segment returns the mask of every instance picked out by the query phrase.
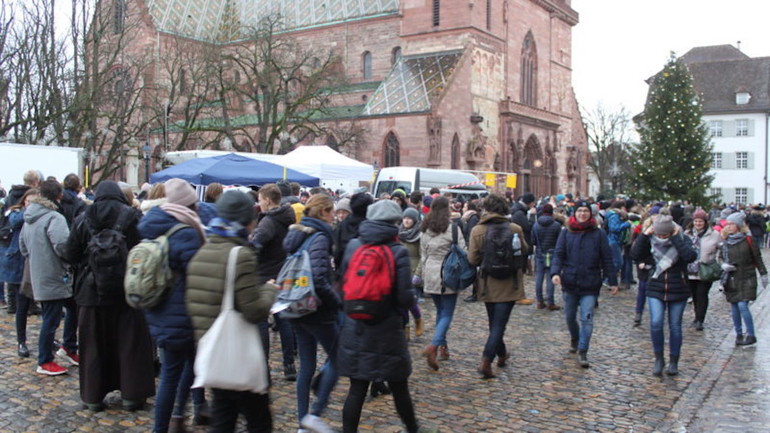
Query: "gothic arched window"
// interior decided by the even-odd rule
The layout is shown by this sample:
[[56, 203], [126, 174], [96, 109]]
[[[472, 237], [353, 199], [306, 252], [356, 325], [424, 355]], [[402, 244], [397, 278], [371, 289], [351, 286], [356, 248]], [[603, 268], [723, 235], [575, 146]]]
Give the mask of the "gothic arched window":
[[398, 140], [394, 133], [390, 132], [387, 136], [385, 140], [384, 159], [383, 163], [383, 167], [400, 166], [400, 145]]
[[372, 56], [369, 51], [365, 51], [362, 56], [362, 64], [363, 80], [370, 80], [372, 77]]
[[523, 43], [521, 55], [521, 80], [520, 103], [532, 106], [537, 106], [537, 53], [534, 38], [530, 30], [526, 36]]

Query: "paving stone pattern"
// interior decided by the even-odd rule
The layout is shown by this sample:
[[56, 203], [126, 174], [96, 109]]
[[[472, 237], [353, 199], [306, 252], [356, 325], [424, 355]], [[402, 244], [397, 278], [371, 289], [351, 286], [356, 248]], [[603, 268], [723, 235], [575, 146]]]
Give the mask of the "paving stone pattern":
[[[714, 285], [705, 331], [700, 332], [689, 326], [694, 314], [690, 305], [685, 312], [684, 343], [679, 376], [658, 378], [650, 375], [653, 361], [648, 322], [635, 329], [632, 324], [635, 289], [624, 291], [614, 297], [603, 291], [595, 317], [594, 335], [588, 356], [592, 368], [582, 369], [568, 352], [569, 338], [563, 320], [563, 311], [555, 312], [519, 305], [514, 308], [505, 339], [512, 357], [507, 368], [493, 367], [498, 378], [484, 381], [476, 371], [488, 330], [484, 304], [459, 302], [448, 337], [451, 359], [442, 363], [439, 372], [430, 371], [420, 353], [430, 339], [435, 311], [429, 298], [421, 303], [427, 324], [425, 335], [410, 342], [414, 371], [409, 381], [419, 421], [445, 432], [555, 432], [770, 431], [770, 375], [766, 366], [770, 360], [768, 298], [764, 292], [752, 307], [758, 330], [759, 344], [749, 348], [735, 348], [729, 306]], [[146, 432], [152, 430], [153, 400], [143, 410], [132, 413], [121, 410], [119, 393], [109, 394], [105, 412], [93, 413], [83, 409], [78, 395], [78, 368], [70, 367], [68, 376], [46, 377], [34, 373], [40, 317], [31, 317], [28, 334], [31, 357], [23, 360], [16, 355], [13, 318], [0, 312], [0, 432]], [[271, 334], [271, 364], [274, 382], [271, 395], [275, 432], [297, 431], [293, 383], [283, 381], [278, 336]], [[365, 403], [360, 432], [395, 433], [403, 430], [389, 395]], [[334, 392], [324, 417], [336, 429], [341, 431], [341, 411], [349, 382], [342, 377]], [[534, 298], [533, 277], [527, 277], [527, 293]], [[200, 426], [192, 431], [205, 432]]]

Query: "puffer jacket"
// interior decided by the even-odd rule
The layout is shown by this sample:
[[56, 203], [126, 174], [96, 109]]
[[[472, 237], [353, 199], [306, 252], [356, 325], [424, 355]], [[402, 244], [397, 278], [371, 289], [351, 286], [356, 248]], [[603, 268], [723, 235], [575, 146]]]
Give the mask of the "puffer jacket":
[[442, 263], [449, 251], [452, 243], [452, 234], [453, 226], [457, 228], [457, 243], [462, 249], [466, 249], [465, 242], [460, 227], [456, 225], [450, 224], [445, 232], [441, 233], [436, 233], [431, 230], [427, 230], [422, 233], [420, 243], [420, 264], [419, 268], [424, 286], [424, 293], [429, 294], [454, 294], [458, 291], [443, 287], [441, 277]]
[[259, 222], [252, 239], [252, 243], [257, 250], [259, 266], [257, 272], [261, 282], [276, 278], [286, 258], [286, 253], [283, 247], [283, 241], [287, 234], [289, 226], [295, 222], [295, 212], [289, 205], [283, 205], [264, 213]]
[[[698, 262], [701, 263], [708, 263], [716, 260], [721, 242], [721, 238], [720, 233], [716, 232], [710, 227], [706, 226], [705, 230], [699, 234], [693, 227], [685, 232], [685, 236], [690, 240], [693, 245], [697, 244], [699, 253]], [[698, 280], [700, 279], [698, 274], [690, 274], [687, 278]]]
[[218, 217], [218, 212], [216, 207], [214, 203], [202, 202], [197, 202], [197, 213], [201, 221], [204, 226], [208, 226], [211, 220]]
[[411, 307], [415, 301], [415, 296], [411, 286], [411, 275], [408, 252], [405, 247], [395, 242], [398, 229], [395, 225], [380, 221], [366, 221], [359, 227], [360, 236], [349, 243], [345, 252], [342, 265], [343, 274], [356, 249], [363, 244], [377, 245], [390, 244], [394, 256], [396, 276], [392, 293], [391, 315], [376, 323], [369, 323], [345, 317], [339, 340], [338, 357], [338, 369], [341, 376], [370, 381], [382, 381], [386, 380], [403, 381], [409, 377], [412, 371], [411, 360], [404, 331], [401, 312]]
[[235, 309], [243, 314], [245, 319], [253, 324], [266, 320], [276, 295], [275, 285], [260, 284], [256, 275], [257, 261], [256, 252], [246, 239], [238, 237], [228, 237], [212, 234], [205, 245], [201, 246], [189, 262], [187, 268], [187, 276], [186, 307], [194, 329], [194, 337], [197, 342], [211, 326], [220, 312], [226, 281], [226, 269], [230, 250], [237, 246], [243, 246], [237, 257], [234, 285], [235, 297], [234, 301]]
[[[150, 329], [151, 334], [159, 347], [183, 347], [193, 342], [193, 330], [192, 325], [185, 302], [187, 287], [185, 276], [187, 272], [189, 262], [203, 244], [203, 240], [195, 229], [191, 227], [186, 227], [179, 230], [168, 239], [169, 249], [169, 266], [176, 275], [180, 275], [168, 297], [161, 303], [155, 307], [144, 312]], [[160, 207], [152, 207], [139, 223], [139, 231], [143, 239], [153, 239], [162, 235], [179, 223], [177, 219]]]
[[316, 312], [293, 320], [298, 322], [310, 324], [327, 324], [336, 323], [337, 314], [341, 307], [341, 301], [339, 295], [334, 289], [332, 285], [333, 280], [331, 259], [332, 245], [331, 227], [325, 222], [318, 219], [304, 216], [300, 224], [294, 224], [289, 227], [289, 231], [284, 241], [284, 248], [287, 254], [292, 254], [298, 250], [307, 238], [317, 232], [322, 234], [315, 237], [307, 248], [313, 271], [313, 282], [316, 293], [321, 301], [321, 304]]
[[12, 236], [10, 241], [7, 246], [0, 246], [0, 282], [6, 282], [14, 284], [21, 284], [24, 265], [24, 258], [20, 250], [19, 243], [24, 222], [24, 213], [22, 209], [17, 209], [10, 212], [7, 216], [9, 224], [12, 230]]
[[532, 243], [535, 250], [536, 258], [544, 257], [547, 252], [552, 252], [556, 245], [557, 240], [562, 229], [562, 225], [553, 218], [555, 217], [548, 215], [541, 215], [538, 219], [532, 230]]
[[[517, 301], [525, 298], [523, 275], [524, 269], [519, 269], [515, 275], [505, 279], [498, 279], [479, 275], [477, 295], [479, 301], [495, 303]], [[510, 223], [506, 216], [493, 213], [487, 213], [482, 216], [480, 221], [471, 232], [468, 251], [468, 259], [470, 264], [478, 266], [482, 263], [487, 231], [490, 224], [503, 223], [508, 223], [512, 233], [516, 233], [521, 240], [522, 254], [526, 256], [530, 249], [524, 238], [522, 228], [514, 223]]]
[[687, 300], [691, 295], [691, 289], [687, 281], [687, 265], [698, 258], [690, 240], [680, 233], [671, 236], [672, 248], [676, 248], [678, 255], [678, 261], [656, 278], [652, 278], [656, 267], [649, 236], [642, 232], [634, 243], [631, 251], [632, 259], [637, 261], [652, 262], [645, 296], [656, 298], [666, 302], [677, 302]]
[[69, 229], [65, 217], [58, 212], [56, 203], [50, 201], [41, 196], [30, 199], [31, 203], [24, 213], [24, 226], [20, 240], [20, 250], [30, 264], [30, 275], [35, 301], [45, 301], [66, 299], [72, 297], [72, 288], [67, 281], [69, 277], [64, 260]]
[[567, 230], [562, 230], [558, 238], [551, 264], [551, 276], [560, 275], [562, 287], [565, 292], [581, 295], [592, 295], [599, 296], [603, 279], [607, 278], [610, 286], [617, 286], [617, 272], [614, 265], [606, 233], [596, 225], [592, 228], [584, 231], [573, 231], [567, 223]]
[[[747, 237], [742, 241], [734, 245], [728, 245], [726, 241], [721, 248], [728, 250], [727, 251], [728, 262], [736, 267], [727, 282], [724, 292], [727, 302], [734, 303], [744, 301], [752, 301], [756, 300], [757, 294], [757, 279], [756, 275], [757, 271], [762, 275], [767, 275], [767, 270], [762, 259], [759, 246]], [[720, 259], [724, 260], [724, 252], [720, 252]]]

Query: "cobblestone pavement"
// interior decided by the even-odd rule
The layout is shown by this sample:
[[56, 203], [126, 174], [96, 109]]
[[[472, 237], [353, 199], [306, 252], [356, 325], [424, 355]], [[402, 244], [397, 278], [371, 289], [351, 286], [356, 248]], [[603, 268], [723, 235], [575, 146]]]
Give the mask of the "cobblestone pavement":
[[[497, 378], [484, 381], [476, 371], [486, 336], [486, 316], [483, 304], [460, 302], [448, 337], [451, 356], [436, 373], [428, 368], [420, 354], [432, 330], [434, 308], [427, 299], [422, 305], [428, 327], [425, 335], [410, 341], [414, 367], [410, 385], [419, 421], [426, 425], [438, 427], [442, 432], [505, 432], [624, 431], [629, 432], [770, 431], [770, 376], [768, 372], [770, 324], [767, 294], [763, 293], [752, 308], [758, 327], [758, 345], [748, 348], [735, 348], [729, 306], [716, 288], [712, 289], [710, 310], [703, 333], [686, 326], [679, 376], [658, 378], [651, 375], [653, 359], [647, 323], [635, 328], [632, 323], [635, 289], [612, 296], [604, 291], [595, 317], [594, 336], [589, 354], [591, 369], [581, 369], [567, 350], [569, 341], [562, 313], [539, 310], [534, 306], [515, 306], [505, 339], [512, 357], [508, 367], [496, 368]], [[31, 358], [17, 358], [13, 318], [1, 313], [0, 328], [0, 432], [146, 432], [152, 429], [153, 400], [149, 400], [145, 410], [129, 413], [120, 409], [120, 396], [116, 392], [107, 397], [108, 410], [96, 414], [81, 408], [76, 367], [66, 376], [46, 377], [34, 373], [39, 317], [32, 317], [28, 329]], [[272, 335], [271, 361], [274, 381], [271, 395], [275, 432], [296, 432], [294, 385], [282, 379], [277, 333]], [[360, 431], [391, 433], [403, 431], [390, 397], [385, 395], [365, 404]], [[341, 413], [348, 381], [341, 378], [324, 416], [335, 429], [341, 430]], [[689, 305], [684, 320], [688, 326], [694, 315]], [[532, 277], [527, 277], [528, 295], [534, 296]]]

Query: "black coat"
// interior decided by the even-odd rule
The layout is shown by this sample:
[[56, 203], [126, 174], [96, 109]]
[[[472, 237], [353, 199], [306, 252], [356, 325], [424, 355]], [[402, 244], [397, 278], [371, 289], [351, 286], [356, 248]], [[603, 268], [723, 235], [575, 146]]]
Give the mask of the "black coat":
[[606, 233], [597, 227], [584, 231], [573, 231], [568, 228], [560, 232], [551, 265], [551, 276], [560, 274], [563, 291], [580, 295], [599, 295], [603, 279], [608, 278], [610, 286], [617, 286], [617, 272], [613, 263], [612, 255]]
[[61, 210], [67, 221], [68, 225], [72, 226], [72, 224], [77, 218], [87, 207], [86, 203], [81, 199], [77, 195], [74, 191], [64, 190], [60, 202]]
[[641, 233], [632, 246], [631, 256], [634, 261], [652, 263], [650, 270], [646, 292], [646, 296], [656, 298], [668, 302], [675, 302], [687, 300], [692, 294], [687, 278], [687, 264], [697, 259], [698, 255], [692, 246], [692, 242], [681, 233], [675, 235], [670, 238], [679, 255], [678, 260], [668, 269], [660, 274], [657, 278], [653, 278], [655, 266], [654, 256], [651, 251], [651, 242], [648, 235]]
[[562, 229], [562, 225], [555, 220], [552, 216], [540, 216], [537, 221], [532, 230], [532, 246], [536, 247], [536, 253], [537, 257], [544, 256], [546, 253], [555, 249], [557, 240]]
[[336, 226], [333, 236], [334, 246], [334, 251], [333, 256], [335, 268], [338, 271], [337, 276], [342, 276], [339, 272], [341, 268], [342, 259], [348, 243], [353, 239], [358, 237], [358, 231], [359, 225], [367, 218], [356, 214], [351, 214]]
[[257, 250], [258, 254], [258, 264], [257, 275], [260, 282], [276, 278], [286, 258], [286, 252], [283, 246], [283, 241], [287, 234], [290, 225], [294, 223], [296, 219], [294, 209], [287, 205], [282, 205], [263, 214], [259, 222], [254, 235], [251, 241]]
[[748, 215], [746, 219], [746, 223], [750, 231], [752, 236], [757, 237], [763, 237], [765, 233], [766, 229], [766, 218], [761, 213], [757, 212], [753, 212]]
[[373, 324], [345, 317], [339, 340], [338, 359], [338, 370], [340, 375], [360, 380], [377, 381], [389, 380], [398, 381], [406, 380], [412, 372], [411, 360], [404, 331], [402, 313], [416, 302], [414, 292], [411, 286], [411, 270], [408, 250], [402, 245], [395, 243], [398, 232], [398, 226], [384, 222], [367, 220], [359, 227], [360, 237], [349, 243], [343, 258], [343, 273], [357, 248], [363, 244], [383, 244], [394, 243], [391, 247], [394, 255], [396, 270], [396, 276], [391, 314], [386, 319]]
[[515, 223], [521, 227], [523, 231], [525, 240], [528, 245], [533, 245], [531, 235], [532, 227], [532, 223], [529, 218], [529, 208], [521, 202], [516, 202], [510, 207], [511, 215], [511, 221]]

